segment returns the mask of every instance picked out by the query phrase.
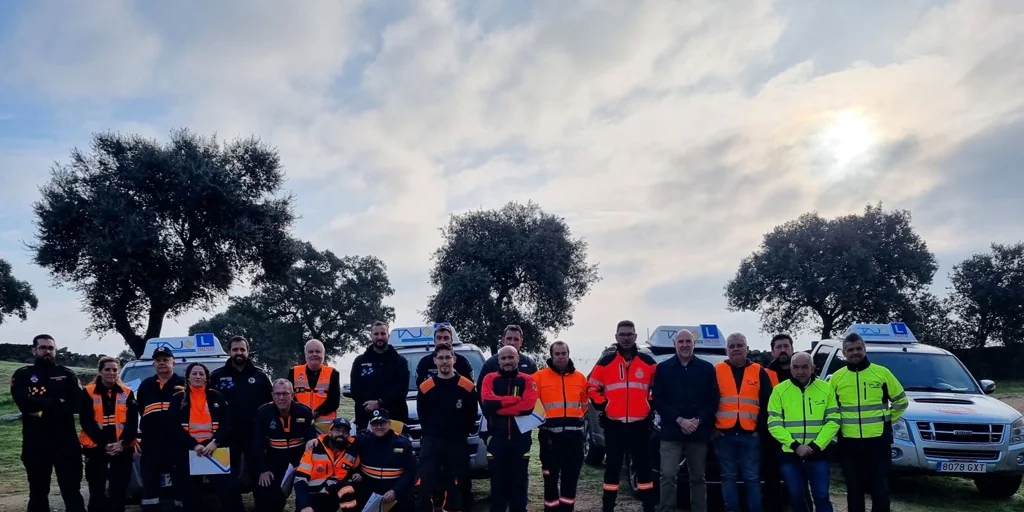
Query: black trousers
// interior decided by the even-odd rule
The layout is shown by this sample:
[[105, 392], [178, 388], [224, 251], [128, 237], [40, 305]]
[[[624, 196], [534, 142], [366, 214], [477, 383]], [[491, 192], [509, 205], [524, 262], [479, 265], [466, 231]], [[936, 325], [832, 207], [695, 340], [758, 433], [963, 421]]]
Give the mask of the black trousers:
[[103, 447], [84, 449], [85, 456], [85, 477], [88, 483], [89, 495], [88, 512], [124, 512], [126, 491], [130, 481], [133, 462], [133, 452], [131, 448], [125, 448], [121, 454], [112, 457], [107, 455]]
[[606, 464], [604, 476], [603, 507], [604, 512], [613, 512], [620, 484], [624, 455], [628, 452], [637, 475], [640, 496], [644, 512], [653, 512], [657, 499], [655, 495], [651, 473], [650, 460], [651, 443], [650, 439], [651, 425], [650, 421], [627, 423], [610, 420], [604, 420], [604, 427], [606, 450]]
[[[247, 434], [243, 432], [232, 435], [230, 442], [231, 475], [237, 482], [240, 478], [243, 468], [247, 468], [249, 480], [252, 485], [256, 485], [259, 475], [253, 476], [251, 465], [252, 457], [251, 453], [252, 449], [252, 442], [251, 433]], [[241, 462], [244, 454], [245, 463]]]
[[761, 487], [762, 503], [762, 511], [767, 512], [783, 512], [784, 507], [783, 494], [784, 485], [782, 481], [781, 468], [781, 445], [766, 432], [761, 432], [761, 458], [760, 475], [764, 482]]
[[847, 489], [848, 512], [864, 512], [866, 507], [865, 502], [865, 493], [871, 494], [872, 502], [872, 512], [890, 512], [891, 507], [890, 502], [889, 479], [891, 468], [891, 446], [887, 439], [881, 438], [855, 439], [851, 438], [841, 438], [840, 442], [843, 474]]
[[532, 443], [532, 435], [513, 434], [511, 439], [502, 435], [496, 435], [491, 437], [488, 444], [488, 465], [490, 474], [491, 512], [525, 512], [528, 501], [528, 476], [529, 454]]
[[[175, 495], [175, 500], [183, 510], [188, 512], [200, 510], [201, 488], [204, 476], [191, 476], [187, 452], [184, 448], [177, 448], [186, 455], [176, 459], [172, 474], [172, 482]], [[238, 489], [237, 480], [233, 475], [227, 474], [206, 476], [215, 490], [220, 500], [221, 510], [225, 512], [244, 512], [243, 504]]]
[[162, 475], [172, 473], [173, 459], [167, 446], [159, 437], [148, 437], [152, 440], [148, 443], [143, 443], [140, 458], [140, 467], [143, 490], [141, 506], [146, 510], [155, 510], [159, 507], [162, 485]]
[[257, 512], [282, 512], [286, 503], [286, 497], [281, 487], [285, 473], [287, 469], [287, 465], [272, 465], [268, 469], [273, 475], [273, 480], [269, 486], [265, 487], [259, 484], [260, 474], [254, 473], [250, 466], [249, 478], [252, 486], [254, 500]]
[[81, 446], [77, 440], [55, 443], [51, 440], [24, 439], [22, 450], [22, 461], [25, 467], [29, 486], [28, 512], [50, 512], [48, 497], [52, 474], [56, 471], [57, 481], [67, 512], [85, 512], [85, 503], [80, 491], [83, 472]]
[[582, 431], [570, 431], [558, 433], [554, 433], [541, 429], [538, 434], [538, 440], [540, 444], [540, 456], [544, 486], [544, 511], [572, 512], [574, 508], [578, 482], [583, 462], [584, 435]]
[[418, 465], [416, 497], [416, 512], [434, 512], [433, 495], [439, 484], [444, 489], [445, 497], [442, 509], [448, 512], [460, 512], [462, 508], [462, 496], [460, 484], [469, 478], [469, 446], [466, 439], [447, 439], [436, 437], [422, 437]]

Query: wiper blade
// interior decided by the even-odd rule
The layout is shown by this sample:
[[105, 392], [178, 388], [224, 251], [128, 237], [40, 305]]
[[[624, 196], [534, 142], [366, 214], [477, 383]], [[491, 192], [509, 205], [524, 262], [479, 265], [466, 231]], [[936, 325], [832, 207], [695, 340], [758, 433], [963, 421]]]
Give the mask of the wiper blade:
[[938, 392], [949, 393], [959, 393], [968, 392], [967, 388], [944, 388], [932, 386], [908, 386], [903, 388], [906, 391]]

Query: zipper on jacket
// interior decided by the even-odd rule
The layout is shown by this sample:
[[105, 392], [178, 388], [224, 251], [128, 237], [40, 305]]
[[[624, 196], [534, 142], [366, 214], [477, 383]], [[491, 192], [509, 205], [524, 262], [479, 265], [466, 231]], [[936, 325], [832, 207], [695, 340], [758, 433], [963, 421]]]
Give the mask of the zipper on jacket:
[[[511, 397], [515, 395], [512, 390], [512, 383], [514, 379], [509, 379], [507, 391]], [[507, 420], [508, 424], [508, 439], [511, 440], [511, 422], [512, 418], [508, 416]]]
[[[860, 438], [863, 439], [863, 429], [861, 413], [861, 385], [859, 381], [859, 372], [855, 372], [856, 381], [855, 380], [858, 391], [857, 395], [858, 399], [857, 404], [858, 423]], [[865, 400], [866, 398], [866, 391], [865, 394]]]
[[565, 386], [565, 375], [561, 373], [561, 377], [563, 396], [563, 418], [567, 418], [567, 394]]
[[802, 399], [806, 406], [806, 409], [803, 414], [803, 425], [802, 440], [805, 442], [800, 444], [806, 444], [807, 437], [807, 418], [809, 410], [813, 414], [813, 407], [807, 398], [806, 392], [806, 388], [801, 390], [802, 395]]
[[630, 419], [629, 414], [630, 410], [629, 405], [629, 399], [630, 395], [629, 388], [629, 381], [630, 367], [632, 360], [628, 361], [630, 362], [625, 362], [624, 369], [625, 367], [625, 393], [626, 397], [625, 402], [625, 422], [626, 424], [630, 423]]

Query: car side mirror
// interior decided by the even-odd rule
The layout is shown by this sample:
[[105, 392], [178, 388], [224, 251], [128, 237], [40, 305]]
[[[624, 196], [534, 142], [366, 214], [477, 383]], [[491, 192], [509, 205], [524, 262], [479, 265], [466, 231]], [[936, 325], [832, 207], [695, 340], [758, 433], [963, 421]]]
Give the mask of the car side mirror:
[[992, 394], [996, 389], [996, 383], [991, 380], [982, 380], [978, 383], [982, 386], [982, 391], [987, 395]]

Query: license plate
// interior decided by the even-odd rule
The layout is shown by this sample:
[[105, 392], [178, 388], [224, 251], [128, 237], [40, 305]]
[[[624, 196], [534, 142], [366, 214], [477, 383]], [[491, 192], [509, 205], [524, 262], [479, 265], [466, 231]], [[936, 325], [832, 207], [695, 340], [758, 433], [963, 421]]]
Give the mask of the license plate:
[[942, 472], [969, 473], [986, 473], [987, 465], [983, 463], [965, 462], [940, 462], [938, 464], [937, 471]]

